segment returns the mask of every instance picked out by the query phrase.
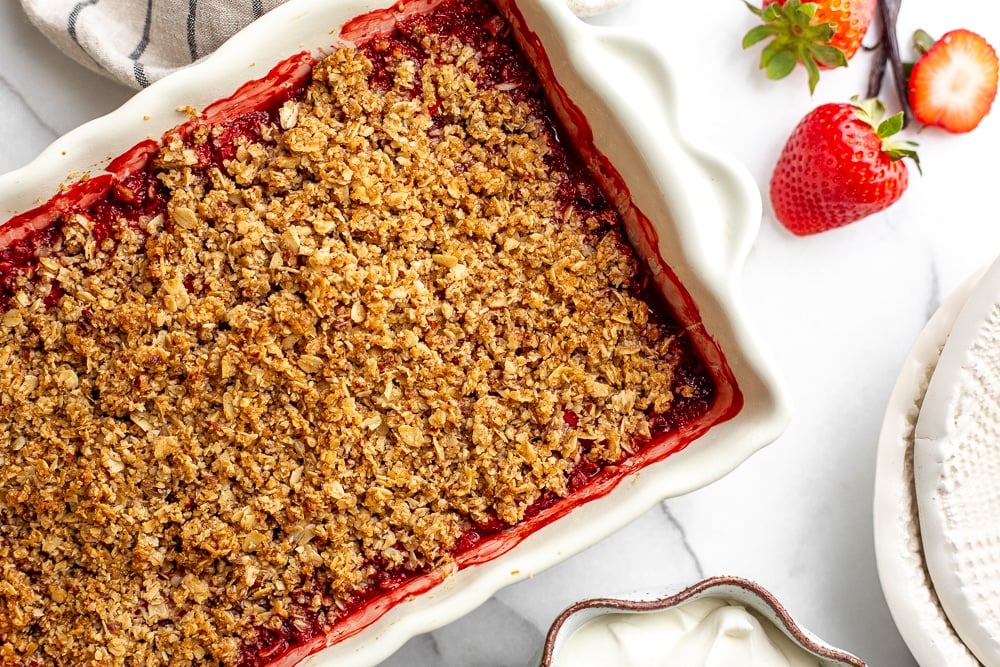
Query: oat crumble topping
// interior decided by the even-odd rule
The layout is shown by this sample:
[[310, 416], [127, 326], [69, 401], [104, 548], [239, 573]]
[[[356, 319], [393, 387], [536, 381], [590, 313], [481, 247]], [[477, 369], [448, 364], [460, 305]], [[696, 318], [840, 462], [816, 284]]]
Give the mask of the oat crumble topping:
[[[648, 318], [649, 307], [630, 292], [636, 261], [607, 221], [556, 201], [561, 175], [546, 158], [552, 148], [539, 115], [507, 90], [478, 85], [476, 52], [458, 41], [426, 36], [427, 60], [400, 59], [387, 91], [369, 85], [372, 63], [359, 51], [340, 49], [318, 64], [303, 99], [286, 103], [258, 141], [241, 140], [223, 168], [205, 166], [196, 149], [213, 141], [213, 130], [203, 127], [187, 142], [177, 135], [160, 150], [156, 174], [168, 192], [167, 214], [113, 226], [113, 238], [96, 239], [89, 217], [77, 213], [63, 224], [61, 248], [40, 259], [36, 277], [23, 283], [0, 318], [0, 659], [3, 665], [237, 665], [261, 629], [328, 627], [378, 571], [425, 571], [449, 562], [456, 540], [478, 522], [516, 523], [543, 494], [565, 495], [569, 474], [582, 458], [613, 462], [650, 434], [649, 415], [669, 410], [677, 340]], [[51, 308], [44, 302], [55, 285], [61, 295]]]

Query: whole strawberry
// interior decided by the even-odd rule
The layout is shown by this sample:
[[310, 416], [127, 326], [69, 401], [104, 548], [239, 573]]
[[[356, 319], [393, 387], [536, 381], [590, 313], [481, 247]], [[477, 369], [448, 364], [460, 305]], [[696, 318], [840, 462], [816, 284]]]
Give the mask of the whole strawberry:
[[788, 75], [799, 62], [807, 68], [810, 91], [814, 90], [820, 75], [819, 70], [845, 66], [858, 50], [872, 20], [876, 6], [876, 0], [824, 0], [802, 3], [797, 0], [764, 0], [761, 9], [746, 2], [748, 8], [761, 19], [762, 24], [750, 30], [743, 38], [743, 49], [767, 39], [772, 41], [761, 52], [760, 66], [770, 79], [779, 79]]
[[789, 230], [798, 235], [812, 234], [839, 227], [885, 209], [899, 199], [908, 186], [908, 168], [901, 158], [910, 156], [919, 168], [913, 142], [894, 141], [890, 138], [903, 127], [902, 112], [884, 119], [885, 107], [877, 100], [869, 100], [856, 104], [832, 103], [819, 106], [804, 117], [793, 131], [781, 153], [770, 181], [770, 198], [777, 218]]

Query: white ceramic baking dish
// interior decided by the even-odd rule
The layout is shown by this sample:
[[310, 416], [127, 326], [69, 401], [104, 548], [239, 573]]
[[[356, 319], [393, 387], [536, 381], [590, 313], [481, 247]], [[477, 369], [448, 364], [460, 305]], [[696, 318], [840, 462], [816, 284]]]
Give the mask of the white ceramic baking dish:
[[[625, 32], [589, 26], [576, 18], [561, 0], [499, 0], [498, 7], [516, 26], [519, 40], [543, 76], [556, 110], [598, 169], [625, 218], [630, 236], [717, 376], [726, 377], [714, 408], [718, 422], [680, 451], [667, 457], [649, 456], [626, 467], [622, 480], [604, 486], [594, 499], [569, 511], [565, 508], [502, 541], [495, 549], [464, 560], [460, 570], [424, 580], [400, 593], [400, 602], [368, 609], [361, 632], [335, 636], [288, 655], [280, 664], [371, 665], [389, 656], [411, 636], [434, 629], [474, 609], [500, 588], [532, 575], [599, 541], [661, 500], [699, 488], [723, 476], [781, 433], [789, 412], [773, 374], [749, 330], [739, 292], [739, 275], [759, 224], [761, 208], [757, 186], [743, 167], [682, 135], [683, 103], [677, 96], [669, 69], [653, 44]], [[59, 139], [30, 165], [0, 178], [0, 221], [30, 209], [85, 172], [97, 176], [112, 158], [186, 120], [178, 106], [202, 108], [229, 95], [245, 82], [262, 77], [277, 63], [304, 50], [317, 56], [344, 42], [341, 26], [355, 17], [391, 5], [390, 0], [291, 0], [245, 29], [208, 58], [149, 87], [113, 113], [93, 121]], [[437, 0], [403, 0], [401, 11], [427, 11]], [[391, 24], [391, 15], [382, 13], [383, 21], [361, 22], [362, 32]], [[586, 149], [591, 129], [593, 149]]]

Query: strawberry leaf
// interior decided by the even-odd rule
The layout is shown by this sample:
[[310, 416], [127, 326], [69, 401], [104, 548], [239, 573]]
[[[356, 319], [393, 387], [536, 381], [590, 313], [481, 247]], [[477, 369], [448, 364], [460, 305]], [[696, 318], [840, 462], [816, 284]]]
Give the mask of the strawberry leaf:
[[872, 98], [861, 100], [856, 96], [852, 96], [851, 101], [856, 107], [855, 114], [859, 119], [868, 124], [874, 129], [880, 125], [885, 115], [886, 109], [884, 104], [879, 98]]
[[880, 138], [885, 138], [897, 133], [903, 128], [903, 115], [901, 112], [891, 116], [880, 123], [877, 128], [876, 132]]
[[785, 50], [780, 41], [776, 39], [768, 44], [762, 49], [760, 59], [760, 68], [766, 70], [767, 70], [771, 62], [777, 55]]
[[819, 69], [814, 60], [810, 58], [800, 58], [806, 68], [808, 76], [808, 83], [811, 95], [813, 93], [820, 77]]
[[846, 67], [848, 63], [846, 56], [840, 49], [824, 44], [817, 44], [810, 47], [809, 52], [815, 61], [829, 68], [842, 67]]
[[800, 3], [796, 0], [790, 0], [785, 3], [785, 8], [789, 13], [793, 13], [797, 11], [811, 20], [815, 15], [819, 4], [814, 2]]
[[916, 142], [907, 141], [902, 144], [886, 150], [891, 160], [896, 161], [905, 158], [911, 159], [922, 176], [922, 169], [919, 157], [915, 147], [917, 146]]
[[921, 29], [915, 31], [912, 39], [913, 45], [916, 51], [920, 54], [924, 54], [932, 47], [936, 40], [928, 33]]
[[778, 32], [776, 27], [769, 25], [760, 25], [747, 32], [743, 39], [742, 46], [745, 49], [769, 37], [773, 36]]
[[752, 4], [746, 0], [744, 0], [744, 3], [748, 9], [750, 11], [759, 18], [764, 19], [766, 15], [766, 11]]
[[782, 15], [782, 8], [776, 4], [772, 4], [763, 12], [762, 16], [765, 20], [769, 22], [774, 20], [778, 18]]
[[[778, 51], [769, 60], [765, 68], [765, 73], [768, 78], [774, 80], [780, 79], [785, 77], [793, 71], [798, 60], [795, 54], [789, 51]], [[816, 77], [818, 81], [818, 71]], [[811, 90], [813, 86], [811, 83]]]

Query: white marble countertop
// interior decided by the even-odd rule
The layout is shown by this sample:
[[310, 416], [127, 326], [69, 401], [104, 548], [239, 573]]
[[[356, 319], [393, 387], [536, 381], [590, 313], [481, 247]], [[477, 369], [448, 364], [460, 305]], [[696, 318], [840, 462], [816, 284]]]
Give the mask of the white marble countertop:
[[[930, 129], [918, 133], [925, 175], [913, 175], [908, 193], [888, 211], [843, 229], [808, 238], [795, 238], [777, 224], [768, 208], [743, 277], [748, 310], [793, 399], [794, 418], [785, 435], [731, 474], [708, 488], [665, 502], [610, 538], [543, 574], [503, 590], [474, 613], [431, 634], [412, 639], [387, 665], [526, 665], [540, 647], [545, 629], [562, 608], [580, 598], [694, 581], [711, 575], [730, 574], [754, 579], [772, 591], [802, 623], [833, 644], [857, 654], [874, 666], [915, 666], [891, 619], [878, 581], [873, 545], [871, 510], [876, 443], [887, 399], [906, 353], [936, 306], [972, 271], [1000, 253], [1000, 190], [993, 153], [1000, 147], [1000, 110], [994, 111], [972, 135], [952, 136]], [[756, 68], [759, 48], [744, 54], [738, 43], [753, 19], [738, 0], [687, 2], [633, 0], [631, 5], [594, 21], [652, 33], [674, 64], [687, 111], [681, 125], [737, 156], [765, 189], [773, 164], [790, 129], [813, 106], [864, 92], [869, 56], [860, 54], [846, 70], [826, 73], [811, 98], [802, 71], [783, 82], [768, 82]], [[0, 173], [25, 165], [58, 135], [121, 104], [132, 92], [85, 70], [55, 50], [26, 22], [15, 0], [0, 1]], [[900, 16], [900, 35], [907, 36], [918, 26], [937, 34], [959, 27], [970, 27], [1000, 46], [1000, 9], [979, 0], [906, 0]], [[883, 96], [895, 105], [888, 85]]]

